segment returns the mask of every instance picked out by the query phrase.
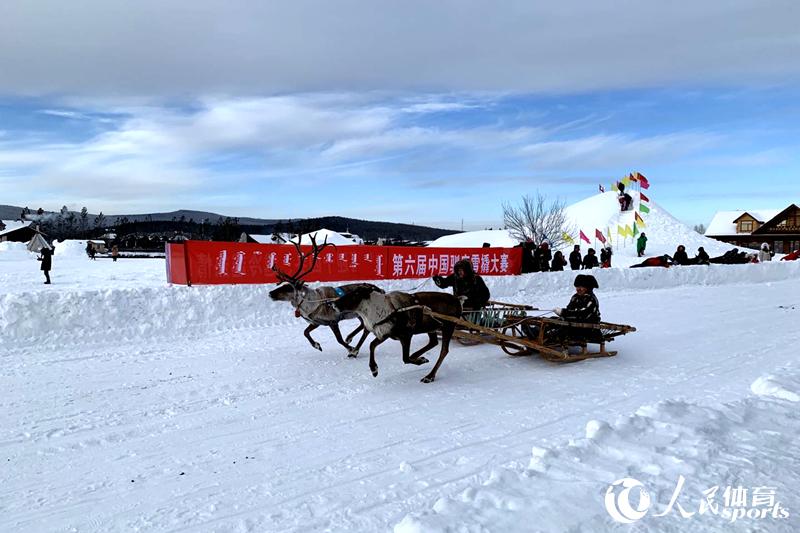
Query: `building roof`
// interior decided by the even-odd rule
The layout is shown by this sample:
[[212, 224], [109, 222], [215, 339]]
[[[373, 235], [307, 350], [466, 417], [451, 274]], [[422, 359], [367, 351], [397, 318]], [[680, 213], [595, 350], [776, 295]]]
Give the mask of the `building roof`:
[[34, 223], [31, 221], [9, 220], [1, 220], [2, 223], [5, 227], [5, 229], [0, 230], [0, 236], [25, 228], [29, 227]]
[[737, 235], [737, 224], [734, 222], [746, 213], [762, 223], [769, 221], [785, 209], [758, 209], [755, 210], [720, 211], [716, 213], [705, 232], [705, 236], [724, 236]]

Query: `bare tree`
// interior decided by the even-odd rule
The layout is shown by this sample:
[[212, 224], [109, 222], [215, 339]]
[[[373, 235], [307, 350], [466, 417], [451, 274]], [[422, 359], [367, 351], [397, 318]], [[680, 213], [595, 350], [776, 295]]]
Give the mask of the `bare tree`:
[[521, 204], [516, 206], [509, 203], [503, 203], [503, 211], [504, 223], [511, 236], [522, 242], [531, 241], [538, 244], [545, 240], [549, 241], [551, 248], [556, 249], [562, 247], [566, 244], [565, 235], [571, 235], [573, 230], [566, 217], [564, 200], [555, 200], [549, 203], [545, 196], [538, 192], [535, 197], [527, 195], [522, 198]]

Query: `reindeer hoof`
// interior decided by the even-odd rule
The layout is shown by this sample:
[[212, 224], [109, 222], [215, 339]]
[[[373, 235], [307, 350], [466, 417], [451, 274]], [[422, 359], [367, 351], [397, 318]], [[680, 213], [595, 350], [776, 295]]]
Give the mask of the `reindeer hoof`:
[[311, 346], [320, 351], [322, 351], [322, 347], [321, 346], [318, 342], [314, 342]]
[[376, 367], [372, 368], [371, 369], [371, 370], [373, 377], [377, 377], [378, 375], [378, 368]]
[[413, 364], [418, 365], [422, 365], [428, 363], [429, 361], [427, 358], [423, 357], [419, 357], [415, 359], [412, 359], [410, 362]]
[[358, 355], [358, 350], [352, 350], [348, 351], [348, 358], [356, 358]]
[[424, 377], [421, 380], [422, 383], [432, 383], [435, 379], [435, 377], [428, 375]]

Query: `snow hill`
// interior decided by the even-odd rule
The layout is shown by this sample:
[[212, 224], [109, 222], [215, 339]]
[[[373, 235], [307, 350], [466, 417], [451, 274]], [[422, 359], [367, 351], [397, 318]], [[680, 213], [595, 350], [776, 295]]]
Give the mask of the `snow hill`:
[[[594, 247], [598, 250], [603, 244], [595, 239], [596, 229], [606, 235], [611, 230], [611, 242], [614, 252], [613, 267], [626, 267], [641, 261], [636, 254], [635, 239], [630, 237], [624, 238], [618, 235], [617, 226], [633, 226], [634, 218], [640, 203], [639, 191], [629, 191], [634, 200], [634, 210], [620, 212], [616, 193], [610, 192], [600, 193], [568, 206], [565, 210], [569, 225], [572, 229], [572, 236], [585, 254], [588, 247]], [[680, 244], [686, 246], [687, 252], [691, 258], [701, 246], [712, 256], [720, 255], [733, 247], [724, 243], [701, 235], [674, 217], [665, 209], [655, 202], [651, 201], [645, 203], [650, 208], [650, 213], [640, 213], [645, 222], [645, 226], [639, 228], [648, 237], [646, 256], [666, 254], [672, 255]], [[429, 243], [429, 247], [480, 247], [485, 241], [496, 247], [509, 247], [519, 243], [505, 230], [484, 230], [461, 233], [443, 237]], [[591, 240], [589, 244], [578, 239], [581, 231]], [[564, 253], [572, 250], [572, 244], [561, 248]]]

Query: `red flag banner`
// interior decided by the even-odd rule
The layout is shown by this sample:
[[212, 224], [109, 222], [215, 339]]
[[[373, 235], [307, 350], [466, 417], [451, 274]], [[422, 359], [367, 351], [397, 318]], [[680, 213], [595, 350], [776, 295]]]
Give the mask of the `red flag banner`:
[[640, 192], [640, 197], [641, 201], [645, 202], [649, 202], [650, 201], [648, 197], [644, 194]]
[[588, 244], [592, 243], [591, 242], [589, 239], [581, 229], [580, 234], [580, 240], [582, 240], [586, 242]]
[[[452, 273], [454, 264], [461, 259], [470, 259], [476, 273], [483, 275], [512, 275], [521, 273], [522, 248], [440, 248], [373, 246], [338, 246], [324, 249], [320, 254], [314, 269], [307, 277], [307, 281], [341, 281], [421, 278]], [[299, 259], [296, 249], [290, 245], [195, 241], [184, 241], [184, 243], [167, 243], [166, 248], [168, 282], [178, 284], [252, 284], [274, 283], [278, 281], [272, 267], [291, 272], [297, 268]], [[309, 246], [302, 246], [304, 252], [310, 250]]]
[[598, 240], [604, 244], [606, 243], [606, 238], [604, 234], [598, 229], [596, 229], [596, 233], [595, 235], [597, 239]]
[[642, 189], [649, 189], [649, 182], [645, 176], [637, 172], [636, 173], [636, 177], [638, 180]]

